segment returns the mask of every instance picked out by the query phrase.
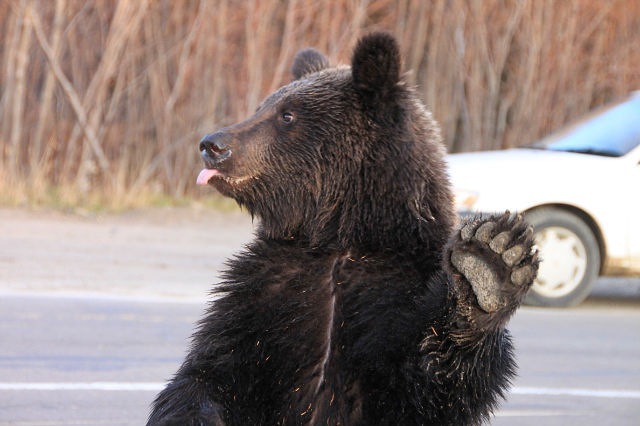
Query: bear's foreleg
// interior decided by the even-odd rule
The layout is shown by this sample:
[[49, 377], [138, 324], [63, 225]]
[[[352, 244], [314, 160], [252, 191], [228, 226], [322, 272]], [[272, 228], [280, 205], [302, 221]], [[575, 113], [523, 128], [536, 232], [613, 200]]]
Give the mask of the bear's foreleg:
[[427, 330], [427, 336], [422, 343], [423, 365], [430, 383], [429, 410], [437, 420], [449, 424], [476, 424], [488, 419], [507, 389], [516, 369], [510, 337], [505, 325], [522, 301], [534, 279], [538, 268], [537, 254], [533, 250], [533, 231], [519, 215], [507, 214], [469, 221], [456, 232], [447, 245], [444, 258], [444, 280], [449, 289], [447, 315]]

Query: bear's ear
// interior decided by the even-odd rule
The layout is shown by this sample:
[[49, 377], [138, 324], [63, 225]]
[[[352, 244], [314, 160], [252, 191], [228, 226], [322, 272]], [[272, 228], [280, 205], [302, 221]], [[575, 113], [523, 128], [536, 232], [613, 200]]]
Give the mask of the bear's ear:
[[329, 67], [329, 63], [326, 57], [315, 49], [308, 48], [300, 51], [295, 56], [291, 70], [291, 71], [295, 81], [309, 74], [320, 71]]
[[365, 101], [378, 102], [389, 98], [394, 93], [400, 78], [400, 69], [401, 63], [399, 46], [392, 35], [382, 32], [376, 32], [363, 37], [358, 43], [354, 51], [352, 59], [352, 73], [354, 85]]

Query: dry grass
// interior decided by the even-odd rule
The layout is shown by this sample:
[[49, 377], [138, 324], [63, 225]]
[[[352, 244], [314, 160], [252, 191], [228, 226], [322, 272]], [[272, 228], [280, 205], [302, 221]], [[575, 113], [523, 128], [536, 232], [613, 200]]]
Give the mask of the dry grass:
[[312, 45], [327, 53], [334, 62], [347, 62], [356, 38], [372, 30], [391, 30], [401, 41], [409, 77], [442, 124], [444, 136], [451, 151], [503, 148], [528, 143], [594, 107], [640, 87], [640, 4], [635, 0], [590, 1], [586, 0], [376, 0], [308, 1], [258, 0], [238, 1], [0, 0], [0, 203], [129, 206], [198, 195], [193, 182], [200, 164], [195, 147], [202, 134], [241, 118], [254, 110], [261, 98], [286, 81], [291, 58], [299, 48]]

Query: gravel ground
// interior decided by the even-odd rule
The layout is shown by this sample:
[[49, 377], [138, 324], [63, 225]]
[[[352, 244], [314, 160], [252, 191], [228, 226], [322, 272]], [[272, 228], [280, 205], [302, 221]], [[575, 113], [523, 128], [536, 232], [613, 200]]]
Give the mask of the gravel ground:
[[[252, 237], [254, 225], [246, 211], [221, 212], [209, 209], [194, 208], [167, 208], [142, 210], [119, 214], [105, 214], [89, 216], [70, 215], [57, 212], [13, 209], [0, 209], [0, 294], [77, 295], [168, 301], [200, 301], [206, 298], [209, 290], [219, 279], [219, 273], [227, 259], [240, 250]], [[640, 301], [640, 278], [601, 278], [597, 283], [592, 295], [585, 303], [620, 305]]]
[[201, 299], [218, 279], [217, 274], [224, 265], [224, 261], [251, 239], [253, 227], [250, 215], [240, 212], [220, 212], [204, 209], [168, 208], [132, 212], [115, 215], [110, 214], [84, 217], [53, 212], [0, 209], [0, 293], [11, 294], [35, 293], [61, 295], [84, 295], [99, 294], [106, 297], [145, 298], [170, 298], [174, 300]]

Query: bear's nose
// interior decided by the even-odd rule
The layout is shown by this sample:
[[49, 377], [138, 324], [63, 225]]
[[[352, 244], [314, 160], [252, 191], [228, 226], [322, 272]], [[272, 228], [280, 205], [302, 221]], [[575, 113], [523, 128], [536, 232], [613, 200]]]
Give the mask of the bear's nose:
[[231, 155], [231, 151], [226, 143], [224, 142], [225, 134], [220, 132], [205, 135], [199, 144], [199, 151], [205, 160], [213, 161], [215, 163], [223, 161]]

